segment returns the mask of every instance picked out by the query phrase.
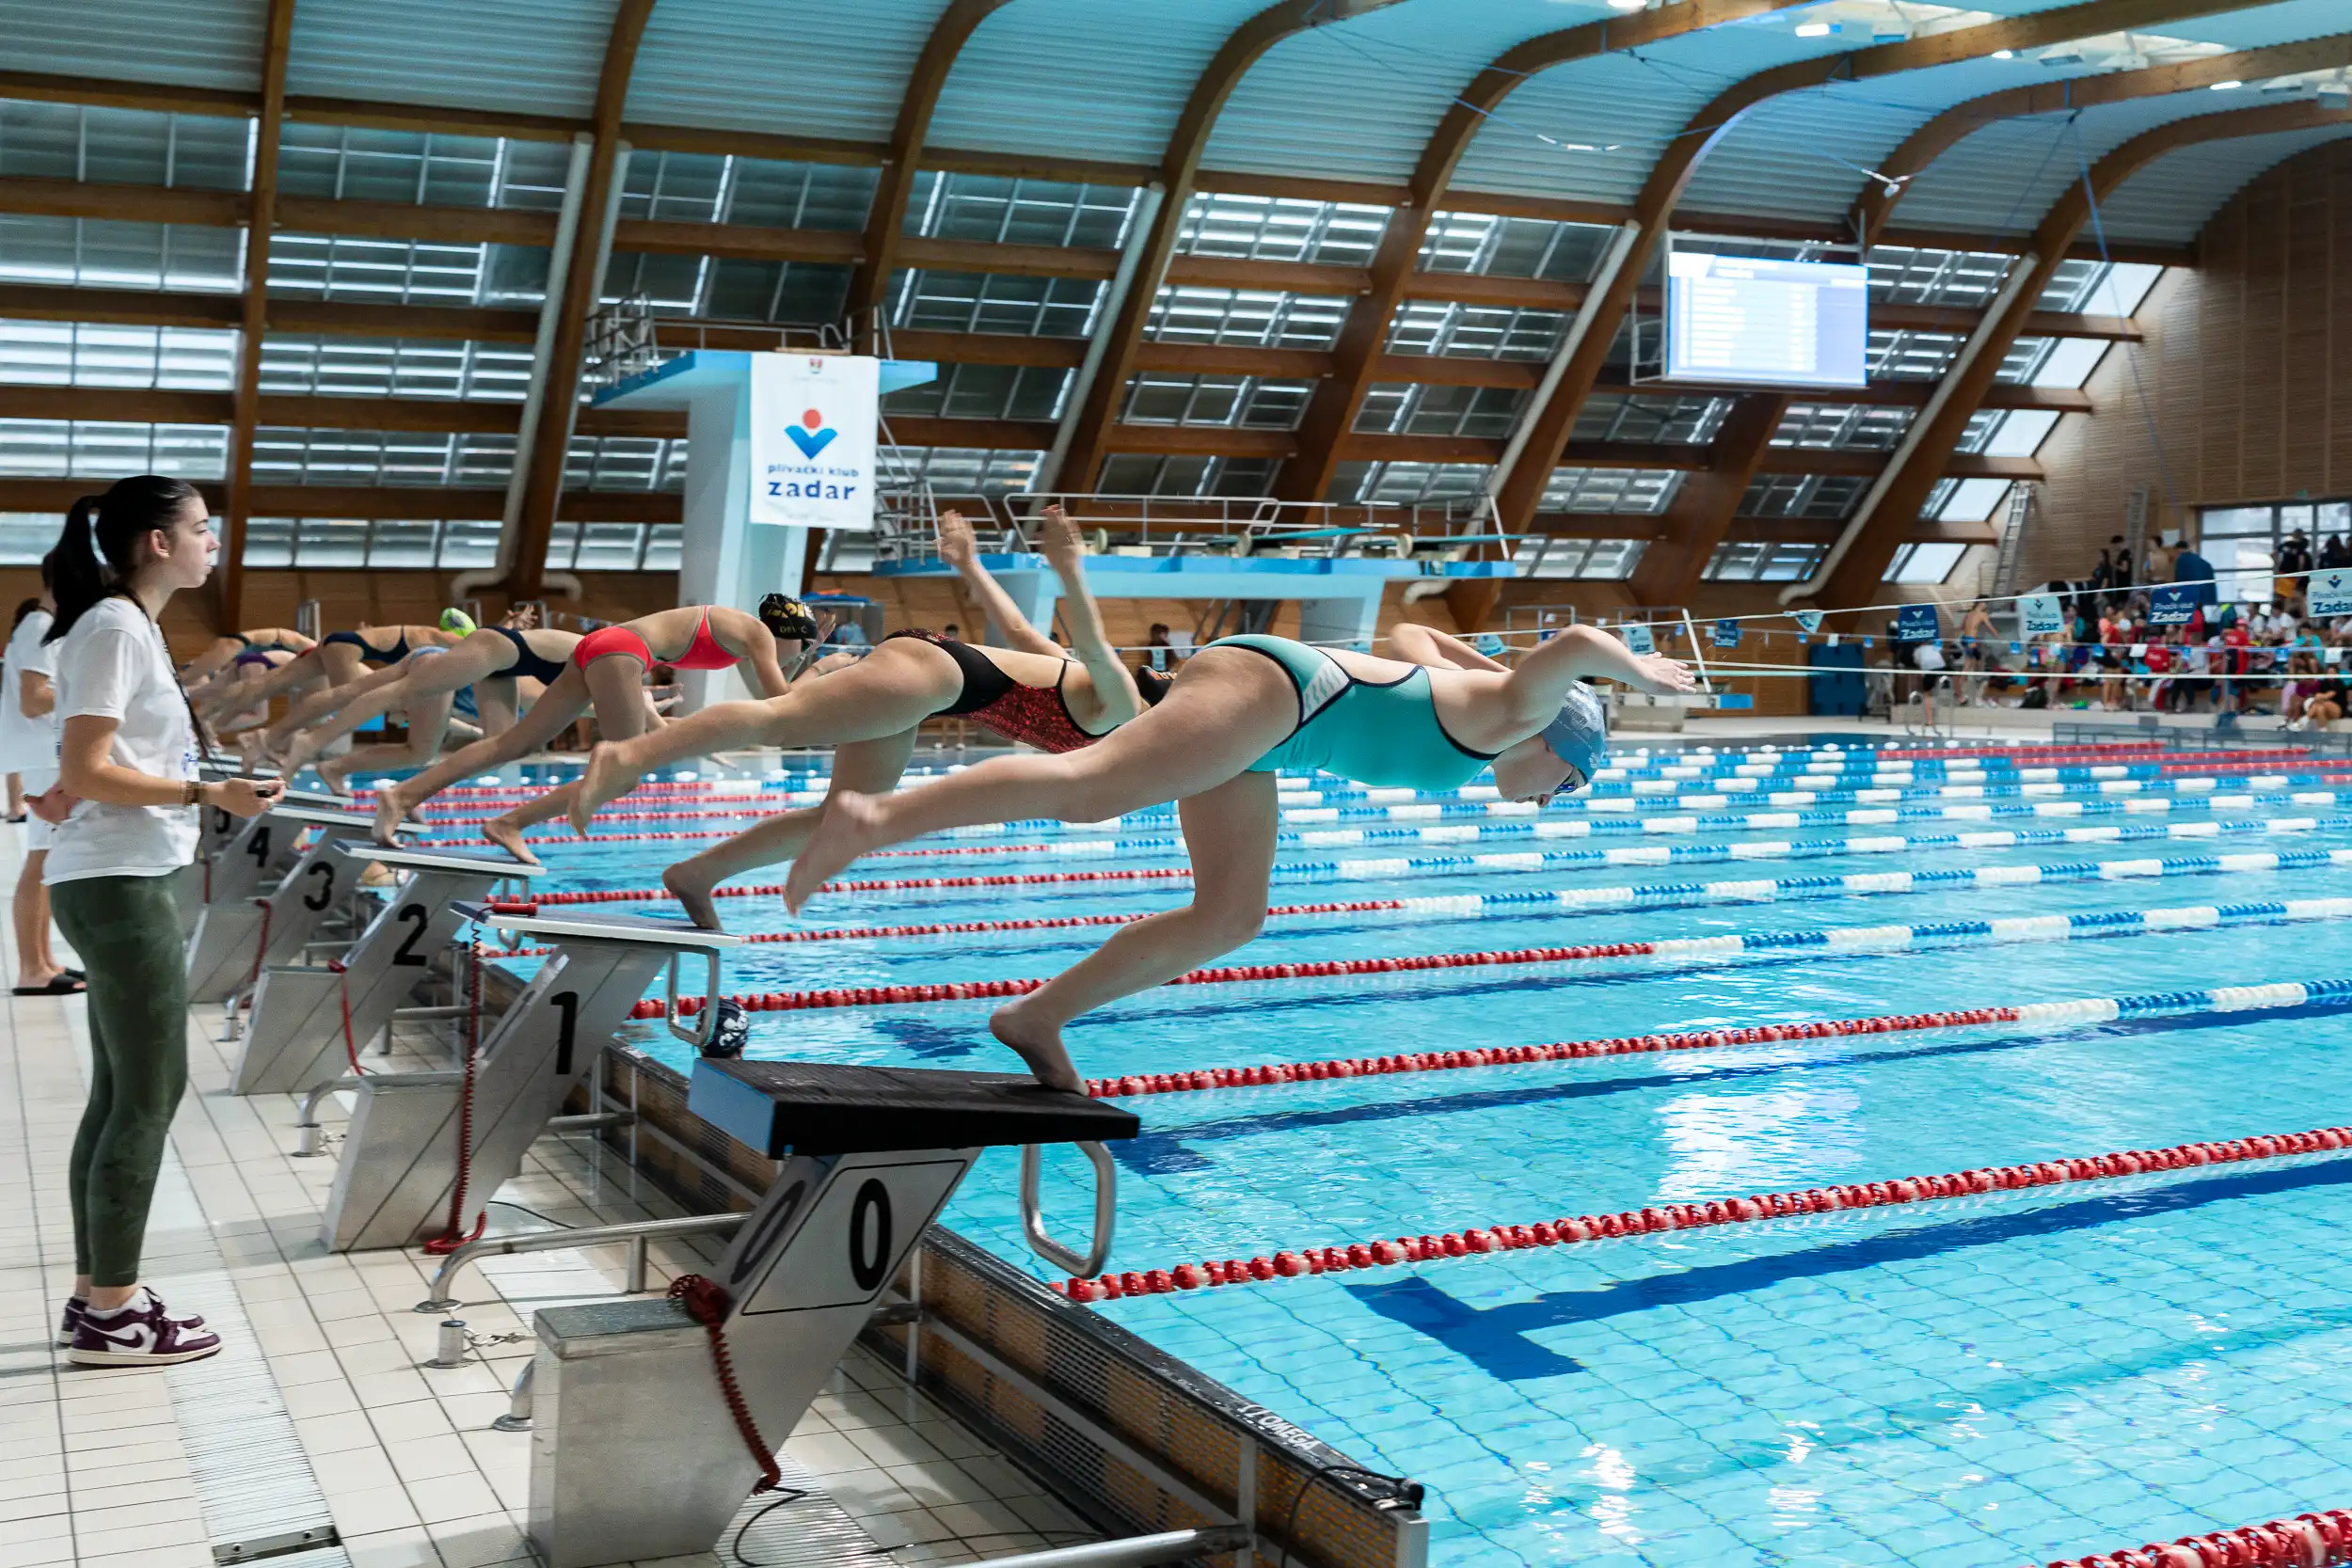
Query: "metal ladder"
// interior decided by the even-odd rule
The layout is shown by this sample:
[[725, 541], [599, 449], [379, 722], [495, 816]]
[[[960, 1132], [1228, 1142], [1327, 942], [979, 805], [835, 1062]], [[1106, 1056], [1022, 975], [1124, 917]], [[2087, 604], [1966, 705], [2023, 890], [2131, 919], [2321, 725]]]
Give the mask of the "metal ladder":
[[2008, 513], [1999, 547], [1991, 597], [2005, 598], [2014, 594], [2022, 545], [2029, 521], [2038, 510], [2038, 482], [2020, 481], [2012, 484], [2009, 498]]

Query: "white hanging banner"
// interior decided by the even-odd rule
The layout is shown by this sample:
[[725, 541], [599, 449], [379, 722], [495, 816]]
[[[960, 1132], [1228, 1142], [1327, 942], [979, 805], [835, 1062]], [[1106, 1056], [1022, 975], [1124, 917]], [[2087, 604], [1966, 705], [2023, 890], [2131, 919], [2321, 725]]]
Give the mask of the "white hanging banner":
[[871, 531], [874, 526], [880, 360], [869, 356], [768, 353], [752, 355], [749, 521], [754, 524]]
[[1630, 652], [1638, 656], [1647, 656], [1655, 653], [1655, 643], [1651, 628], [1647, 624], [1627, 623], [1618, 627], [1619, 636]]
[[2308, 579], [2307, 613], [2313, 618], [2331, 618], [2352, 614], [2352, 572], [2330, 569], [2318, 572]]
[[2019, 597], [2018, 604], [2022, 621], [2022, 635], [2032, 638], [2063, 633], [2066, 629], [2065, 614], [2058, 594], [2035, 594]]

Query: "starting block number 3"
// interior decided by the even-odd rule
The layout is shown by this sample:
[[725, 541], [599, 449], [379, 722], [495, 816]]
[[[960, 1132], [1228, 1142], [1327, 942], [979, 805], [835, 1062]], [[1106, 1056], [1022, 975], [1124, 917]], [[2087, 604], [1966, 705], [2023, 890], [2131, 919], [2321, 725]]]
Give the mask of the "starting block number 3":
[[797, 1227], [793, 1223], [803, 1209], [807, 1180], [803, 1176], [770, 1203], [740, 1248], [728, 1283], [733, 1291], [750, 1291], [739, 1310], [748, 1316], [869, 1304], [894, 1275], [968, 1168], [968, 1161], [949, 1158], [884, 1164], [844, 1164], [834, 1171]]

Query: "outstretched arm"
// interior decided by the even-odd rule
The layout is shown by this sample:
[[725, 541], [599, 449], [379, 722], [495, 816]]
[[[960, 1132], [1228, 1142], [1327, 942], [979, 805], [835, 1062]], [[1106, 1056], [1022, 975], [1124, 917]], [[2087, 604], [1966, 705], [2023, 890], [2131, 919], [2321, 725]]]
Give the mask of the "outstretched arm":
[[1057, 658], [1062, 657], [1062, 649], [1032, 626], [1009, 594], [977, 562], [973, 530], [962, 515], [952, 510], [940, 515], [936, 528], [940, 558], [952, 567], [980, 604], [986, 620], [993, 623], [1013, 649]]
[[1089, 589], [1085, 568], [1086, 547], [1080, 531], [1057, 504], [1045, 507], [1039, 544], [1063, 586], [1064, 599], [1062, 612], [1072, 636], [1072, 647], [1091, 678], [1093, 689], [1104, 707], [1103, 719], [1109, 726], [1126, 722], [1142, 710], [1139, 697], [1105, 634], [1099, 607]]
[[1533, 649], [1509, 675], [1503, 689], [1513, 721], [1533, 724], [1548, 722], [1558, 711], [1574, 681], [1594, 677], [1614, 679], [1654, 695], [1693, 690], [1697, 684], [1689, 671], [1678, 662], [1661, 655], [1634, 655], [1620, 640], [1593, 627], [1578, 626], [1566, 629]]
[[[292, 705], [286, 715], [269, 728], [267, 743], [273, 751], [280, 750], [293, 738], [294, 732], [343, 715], [347, 704], [360, 705], [398, 685], [410, 673], [407, 659], [369, 672], [350, 683], [322, 690]], [[353, 706], [351, 721], [341, 727], [346, 731], [386, 710], [392, 704], [384, 702], [369, 706]]]
[[1419, 623], [1402, 622], [1392, 627], [1387, 639], [1392, 655], [1408, 662], [1433, 667], [1508, 673], [1509, 667], [1483, 654], [1463, 640]]

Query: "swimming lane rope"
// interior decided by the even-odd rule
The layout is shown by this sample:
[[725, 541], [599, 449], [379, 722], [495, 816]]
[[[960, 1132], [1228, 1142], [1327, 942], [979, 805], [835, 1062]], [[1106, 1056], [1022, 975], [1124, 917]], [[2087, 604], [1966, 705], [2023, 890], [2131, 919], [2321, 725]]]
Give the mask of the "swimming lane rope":
[[1531, 1224], [1499, 1224], [1439, 1235], [1402, 1236], [1340, 1245], [1308, 1246], [1244, 1259], [1228, 1259], [1067, 1280], [1059, 1289], [1073, 1300], [1086, 1302], [1366, 1269], [1676, 1230], [1729, 1226], [1849, 1210], [1898, 1206], [2042, 1187], [2112, 1180], [2145, 1174], [2338, 1151], [2352, 1145], [2352, 1128], [2331, 1127], [2312, 1131], [2110, 1153], [1876, 1181], [1745, 1196], [1699, 1203], [1664, 1204], [1614, 1213], [1576, 1215]]

